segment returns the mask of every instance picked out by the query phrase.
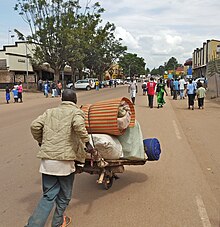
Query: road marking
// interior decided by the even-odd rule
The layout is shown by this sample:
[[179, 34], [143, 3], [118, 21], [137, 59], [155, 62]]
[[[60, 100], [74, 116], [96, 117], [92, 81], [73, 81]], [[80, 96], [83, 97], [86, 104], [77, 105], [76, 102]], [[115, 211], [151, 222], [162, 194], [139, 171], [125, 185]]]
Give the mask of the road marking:
[[177, 125], [175, 120], [173, 120], [173, 124], [176, 135], [177, 139], [181, 139], [180, 133]]
[[211, 225], [210, 221], [208, 217], [207, 210], [206, 212], [205, 206], [201, 197], [201, 195], [197, 195], [196, 197], [196, 201], [198, 208], [199, 215], [202, 221], [203, 227], [211, 227]]

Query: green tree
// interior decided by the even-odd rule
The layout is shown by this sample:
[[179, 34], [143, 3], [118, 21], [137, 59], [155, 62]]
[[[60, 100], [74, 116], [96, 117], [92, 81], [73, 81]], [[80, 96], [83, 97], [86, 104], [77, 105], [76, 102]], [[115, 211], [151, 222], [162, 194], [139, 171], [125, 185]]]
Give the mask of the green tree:
[[117, 40], [114, 35], [115, 29], [115, 25], [108, 22], [102, 28], [102, 26], [97, 29], [94, 34], [94, 38], [90, 40], [90, 44], [88, 49], [87, 50], [86, 55], [85, 64], [90, 70], [93, 74], [97, 76], [101, 79], [103, 78], [101, 78], [103, 74], [120, 56], [124, 54], [125, 50], [127, 50], [127, 47], [122, 45], [121, 43], [121, 39]]
[[179, 65], [177, 59], [175, 57], [171, 57], [168, 61], [169, 62], [165, 63], [165, 69], [166, 71], [170, 70], [174, 70], [175, 72], [175, 70]]
[[28, 40], [36, 44], [36, 47], [34, 57], [36, 64], [41, 64], [45, 62], [49, 63], [51, 68], [53, 68], [55, 72], [55, 79], [59, 80], [60, 75], [60, 71], [65, 67], [66, 53], [66, 49], [67, 41], [65, 32], [67, 31], [69, 26], [69, 22], [74, 21], [76, 13], [80, 8], [78, 1], [50, 0], [52, 1], [40, 0], [18, 0], [15, 6], [15, 10], [19, 12], [29, 25], [31, 31], [31, 35]]
[[127, 53], [120, 57], [118, 62], [121, 67], [122, 67], [123, 71], [126, 76], [132, 76], [136, 74], [145, 74], [145, 67], [146, 63], [145, 63], [143, 58], [142, 57], [138, 57], [137, 54]]

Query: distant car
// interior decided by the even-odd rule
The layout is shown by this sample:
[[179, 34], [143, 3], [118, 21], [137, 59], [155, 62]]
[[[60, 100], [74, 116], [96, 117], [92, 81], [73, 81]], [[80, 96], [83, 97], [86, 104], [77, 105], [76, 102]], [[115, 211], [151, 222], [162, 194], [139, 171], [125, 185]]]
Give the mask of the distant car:
[[80, 89], [91, 90], [93, 85], [88, 79], [83, 79], [85, 80], [79, 80], [75, 82], [74, 87], [76, 89]]
[[72, 82], [70, 82], [66, 84], [66, 88], [71, 89], [75, 86], [74, 85]]
[[117, 85], [118, 85], [122, 84], [122, 80], [120, 79], [116, 79], [116, 81]]
[[203, 76], [202, 78], [199, 78], [195, 79], [196, 84], [200, 79], [201, 84], [202, 83], [205, 83], [205, 79], [206, 80]]
[[95, 78], [89, 78], [85, 79], [79, 80], [74, 83], [74, 86], [73, 83], [70, 83], [66, 85], [66, 88], [72, 89], [74, 87], [76, 89], [81, 89], [90, 90], [95, 88], [95, 82], [99, 79]]

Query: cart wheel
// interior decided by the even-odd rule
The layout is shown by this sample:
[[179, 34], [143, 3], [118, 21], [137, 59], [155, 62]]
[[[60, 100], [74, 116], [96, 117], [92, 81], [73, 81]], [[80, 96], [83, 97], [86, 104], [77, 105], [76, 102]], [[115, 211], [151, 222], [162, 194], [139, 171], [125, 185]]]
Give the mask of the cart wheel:
[[103, 181], [104, 185], [104, 187], [107, 191], [110, 187], [111, 189], [111, 185], [112, 187], [114, 177], [112, 176], [113, 177], [107, 176], [106, 175], [104, 182]]

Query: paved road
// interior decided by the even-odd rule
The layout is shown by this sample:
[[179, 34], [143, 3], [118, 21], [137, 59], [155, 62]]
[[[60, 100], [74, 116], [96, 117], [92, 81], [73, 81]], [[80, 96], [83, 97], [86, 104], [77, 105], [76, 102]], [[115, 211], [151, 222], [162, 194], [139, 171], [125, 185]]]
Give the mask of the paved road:
[[[204, 110], [187, 110], [186, 100], [172, 100], [170, 96], [166, 97], [167, 102], [163, 109], [150, 109], [146, 107], [147, 98], [140, 93], [137, 98], [137, 102], [135, 106], [137, 119], [141, 125], [144, 138], [156, 137], [160, 140], [163, 152], [159, 162], [148, 162], [143, 166], [128, 166], [126, 170], [107, 192], [102, 186], [96, 184], [97, 176], [85, 174], [77, 175], [74, 185], [73, 198], [66, 212], [73, 217], [73, 227], [149, 227], [220, 227], [219, 205], [220, 201], [220, 154], [219, 150], [220, 144], [220, 105], [207, 101]], [[0, 164], [1, 199], [0, 208], [0, 227], [18, 227], [23, 226], [34, 208], [41, 194], [41, 177], [38, 172], [39, 164], [36, 154], [38, 150], [37, 143], [32, 139], [29, 128], [31, 121], [48, 108], [59, 105], [59, 98], [45, 98], [40, 94], [24, 93], [24, 104], [2, 104], [3, 93], [0, 93], [0, 151], [1, 155]], [[78, 92], [79, 105], [122, 96], [128, 96], [126, 86], [109, 89], [103, 89], [99, 91]], [[50, 219], [47, 225], [50, 226]]]

